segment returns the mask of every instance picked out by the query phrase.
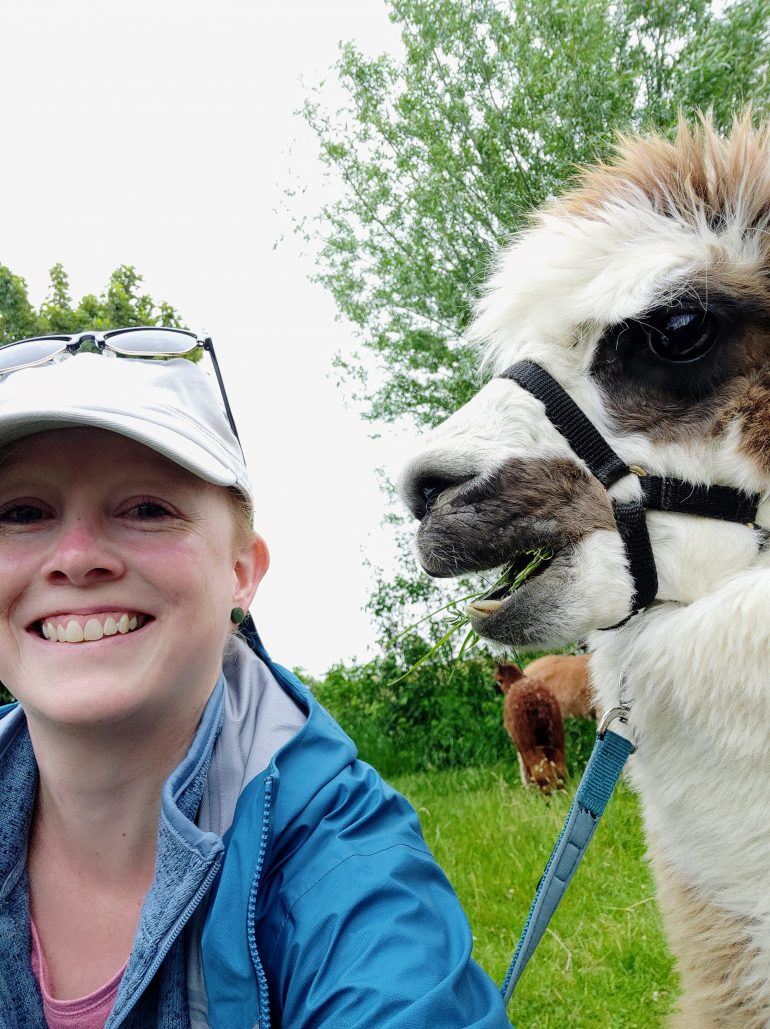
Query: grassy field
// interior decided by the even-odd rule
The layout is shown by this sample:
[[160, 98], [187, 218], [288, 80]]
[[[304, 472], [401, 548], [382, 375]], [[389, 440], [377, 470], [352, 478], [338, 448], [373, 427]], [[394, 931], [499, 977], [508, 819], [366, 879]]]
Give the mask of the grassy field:
[[[581, 866], [521, 982], [508, 1011], [518, 1029], [563, 1029], [567, 1027], [658, 1027], [675, 1002], [677, 987], [644, 854], [638, 804], [634, 795], [620, 784]], [[572, 792], [549, 799], [521, 787], [515, 762], [490, 768], [424, 773], [392, 778], [393, 785], [406, 795], [419, 812], [426, 838], [456, 889], [473, 928], [476, 959], [499, 984], [504, 976], [538, 881], [567, 812]]]

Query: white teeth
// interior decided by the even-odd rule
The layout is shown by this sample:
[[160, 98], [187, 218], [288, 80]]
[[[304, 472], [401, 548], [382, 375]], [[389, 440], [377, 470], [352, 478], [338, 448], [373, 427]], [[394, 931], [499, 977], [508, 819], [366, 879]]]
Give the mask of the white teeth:
[[96, 618], [92, 618], [87, 622], [83, 632], [83, 639], [86, 641], [95, 641], [101, 639], [104, 634], [102, 625]]
[[112, 636], [116, 634], [126, 634], [144, 626], [148, 620], [147, 616], [124, 613], [118, 617], [117, 622], [112, 615], [108, 615], [103, 622], [96, 616], [89, 618], [83, 628], [77, 620], [70, 619], [66, 627], [59, 623], [55, 623], [51, 620], [40, 623], [41, 633], [45, 639], [65, 643], [76, 643], [98, 641], [104, 636]]
[[79, 624], [74, 620], [70, 620], [66, 629], [65, 638], [66, 642], [72, 643], [83, 642], [84, 637], [83, 630]]
[[484, 616], [494, 613], [501, 607], [503, 602], [499, 600], [480, 600], [470, 604], [468, 608], [469, 614], [480, 614]]

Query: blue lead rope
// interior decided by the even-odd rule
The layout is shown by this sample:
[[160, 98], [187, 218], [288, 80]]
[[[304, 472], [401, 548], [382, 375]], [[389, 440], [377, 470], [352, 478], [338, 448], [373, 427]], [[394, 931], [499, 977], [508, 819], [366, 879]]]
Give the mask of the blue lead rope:
[[631, 741], [605, 728], [615, 717], [625, 722], [626, 709], [616, 708], [607, 714], [600, 725], [594, 747], [565, 822], [538, 886], [525, 926], [500, 991], [506, 1006], [524, 970], [541, 939], [577, 868], [589, 844], [633, 747]]

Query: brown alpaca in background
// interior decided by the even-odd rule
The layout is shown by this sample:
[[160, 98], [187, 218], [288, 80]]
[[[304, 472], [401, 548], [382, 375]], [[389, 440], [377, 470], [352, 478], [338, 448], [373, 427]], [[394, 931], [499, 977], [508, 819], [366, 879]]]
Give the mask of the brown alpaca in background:
[[541, 791], [547, 794], [563, 787], [566, 775], [564, 732], [563, 720], [557, 699], [545, 685], [527, 678], [515, 664], [496, 665], [496, 680], [505, 695], [503, 719], [505, 727], [517, 750], [523, 785], [536, 784]]
[[563, 717], [580, 717], [595, 720], [595, 700], [590, 686], [588, 664], [588, 655], [547, 655], [526, 665], [524, 669], [525, 676], [531, 680], [536, 680], [546, 686], [557, 699]]
[[504, 725], [517, 750], [523, 785], [535, 783], [545, 794], [562, 787], [566, 778], [564, 731], [563, 717], [595, 718], [593, 697], [591, 693], [588, 674], [588, 657], [584, 655], [549, 655], [529, 663], [523, 672], [516, 664], [497, 664], [494, 677], [504, 695]]

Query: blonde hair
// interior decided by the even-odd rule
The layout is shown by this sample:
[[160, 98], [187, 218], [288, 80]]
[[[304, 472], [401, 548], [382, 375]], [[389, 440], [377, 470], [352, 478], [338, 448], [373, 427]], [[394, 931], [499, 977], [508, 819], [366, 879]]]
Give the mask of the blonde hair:
[[236, 547], [244, 546], [252, 542], [256, 534], [253, 525], [253, 506], [251, 498], [237, 486], [226, 487], [233, 518], [234, 534], [234, 540]]

